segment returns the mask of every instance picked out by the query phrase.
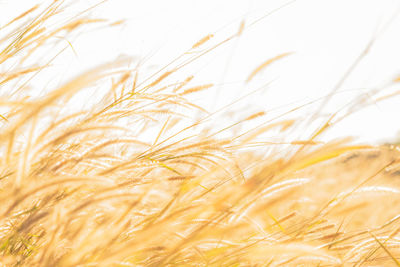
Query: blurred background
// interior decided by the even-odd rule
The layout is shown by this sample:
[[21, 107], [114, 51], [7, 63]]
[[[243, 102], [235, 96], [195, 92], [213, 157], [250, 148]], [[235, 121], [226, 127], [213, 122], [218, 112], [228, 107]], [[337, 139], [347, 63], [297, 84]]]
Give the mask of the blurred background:
[[[338, 112], [337, 118], [343, 118], [322, 138], [327, 140], [341, 136], [355, 136], [357, 140], [371, 142], [383, 142], [395, 140], [399, 134], [400, 98], [396, 95], [400, 88], [394, 81], [400, 74], [400, 3], [395, 0], [338, 0], [334, 1], [322, 0], [273, 1], [255, 0], [201, 0], [147, 0], [67, 1], [69, 7], [63, 16], [67, 17], [82, 12], [87, 12], [91, 17], [108, 19], [116, 22], [114, 27], [90, 26], [80, 34], [72, 36], [64, 42], [65, 50], [53, 64], [54, 75], [48, 82], [49, 87], [55, 86], [89, 68], [123, 55], [130, 55], [132, 68], [140, 64], [139, 79], [145, 79], [181, 55], [188, 57], [202, 54], [212, 47], [217, 46], [169, 78], [172, 81], [181, 81], [190, 75], [194, 75], [193, 85], [212, 83], [216, 84], [205, 93], [197, 93], [192, 100], [210, 111], [215, 111], [243, 96], [249, 95], [234, 105], [232, 121], [242, 118], [251, 113], [264, 110], [274, 118], [285, 114], [304, 121], [304, 125], [319, 125], [332, 114]], [[32, 1], [26, 0], [4, 1], [0, 2], [0, 27], [19, 14], [34, 5], [45, 1]], [[293, 53], [261, 70], [251, 81], [246, 82], [251, 72], [268, 59], [287, 52]], [[190, 49], [198, 40], [212, 33], [213, 37], [197, 49]], [[382, 101], [375, 101], [391, 93], [395, 96]], [[38, 84], [43, 84], [43, 79], [50, 79], [46, 76], [36, 78]], [[299, 138], [309, 135], [305, 127], [304, 133], [297, 133]], [[242, 24], [244, 29], [241, 35], [237, 34]], [[225, 39], [237, 35], [237, 36], [222, 44]], [[320, 116], [312, 117], [318, 110]], [[372, 42], [366, 54], [365, 49]], [[334, 90], [332, 97], [326, 100]]]

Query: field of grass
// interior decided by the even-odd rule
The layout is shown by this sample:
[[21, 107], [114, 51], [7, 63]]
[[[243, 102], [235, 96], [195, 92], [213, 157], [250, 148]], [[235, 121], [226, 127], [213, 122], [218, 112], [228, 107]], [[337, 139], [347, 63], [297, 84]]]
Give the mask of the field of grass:
[[[205, 93], [214, 86], [207, 82], [195, 84], [192, 76], [179, 75], [182, 70], [207, 52], [238, 37], [247, 27], [243, 23], [234, 34], [221, 43], [210, 45], [211, 34], [200, 40], [183, 55], [159, 71], [146, 76], [139, 73], [140, 65], [131, 67], [129, 58], [121, 58], [85, 72], [61, 85], [38, 84], [35, 79], [52, 66], [53, 60], [66, 49], [74, 49], [67, 37], [91, 24], [106, 23], [108, 28], [118, 26], [120, 22], [106, 22], [87, 17], [85, 12], [71, 16], [59, 26], [52, 20], [68, 8], [63, 1], [54, 1], [47, 6], [35, 6], [3, 26], [0, 32], [0, 266], [321, 266], [400, 266], [400, 150], [397, 144], [360, 144], [349, 138], [321, 142], [320, 137], [340, 120], [343, 114], [334, 113], [314, 129], [304, 129], [312, 134], [304, 140], [277, 141], [268, 139], [269, 135], [288, 135], [305, 127], [296, 116], [296, 108], [285, 114], [271, 115], [262, 111], [251, 114], [243, 114], [242, 119], [229, 121], [227, 125], [219, 124], [218, 116], [235, 108], [235, 101], [219, 110], [210, 113], [191, 99], [192, 94]], [[267, 60], [249, 73], [248, 82], [264, 69], [288, 55], [282, 54]], [[82, 106], [76, 105], [80, 98], [98, 92], [92, 101]], [[44, 63], [34, 63], [38, 55], [45, 55]], [[356, 102], [352, 110], [362, 108], [363, 102]], [[373, 101], [378, 102], [387, 96], [373, 96]], [[203, 52], [195, 53], [199, 47]]]

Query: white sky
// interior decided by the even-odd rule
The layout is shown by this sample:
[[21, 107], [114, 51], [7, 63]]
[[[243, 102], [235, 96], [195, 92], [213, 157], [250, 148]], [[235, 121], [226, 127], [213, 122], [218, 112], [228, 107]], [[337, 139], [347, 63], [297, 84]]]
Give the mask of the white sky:
[[[250, 105], [249, 110], [264, 110], [295, 102], [295, 106], [328, 94], [376, 33], [380, 34], [374, 45], [351, 77], [343, 85], [324, 111], [334, 111], [346, 104], [353, 98], [381, 86], [400, 74], [400, 16], [395, 18], [382, 34], [382, 30], [400, 8], [399, 2], [394, 0], [298, 0], [293, 2], [277, 0], [167, 0], [110, 0], [91, 12], [94, 17], [98, 16], [116, 20], [127, 19], [124, 26], [85, 33], [71, 41], [78, 57], [70, 51], [66, 52], [64, 69], [66, 77], [122, 54], [140, 57], [151, 55], [147, 67], [148, 71], [155, 71], [177, 56], [183, 53], [201, 38], [211, 33], [216, 36], [203, 46], [208, 48], [236, 32], [242, 20], [248, 25], [257, 22], [245, 30], [241, 37], [232, 41], [203, 57], [187, 69], [187, 74], [195, 74], [199, 84], [211, 82], [225, 85], [216, 87], [211, 98], [199, 95], [198, 100], [212, 109], [227, 103], [233, 99], [266, 83], [273, 81], [266, 91], [244, 101], [243, 108]], [[400, 97], [371, 106], [341, 122], [327, 138], [338, 135], [358, 136], [362, 140], [378, 140], [391, 138], [399, 131]], [[28, 8], [34, 1], [0, 1], [0, 25], [4, 24], [7, 19]], [[284, 52], [294, 52], [294, 54], [270, 66], [258, 74], [250, 84], [244, 83], [251, 71], [266, 60]], [[79, 1], [78, 10], [90, 6], [97, 1]], [[400, 89], [393, 87], [386, 89], [388, 93]], [[304, 114], [305, 119], [318, 104]], [[265, 16], [279, 7], [283, 7], [269, 16]], [[187, 77], [184, 69], [182, 79]]]

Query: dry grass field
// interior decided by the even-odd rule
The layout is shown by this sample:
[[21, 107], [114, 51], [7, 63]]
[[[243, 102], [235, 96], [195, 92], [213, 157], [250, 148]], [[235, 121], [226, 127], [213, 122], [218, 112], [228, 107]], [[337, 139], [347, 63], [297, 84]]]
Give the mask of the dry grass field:
[[[54, 1], [47, 6], [35, 6], [8, 23], [0, 31], [0, 266], [331, 266], [400, 266], [400, 150], [397, 144], [380, 145], [360, 144], [349, 138], [323, 142], [318, 138], [335, 125], [336, 113], [321, 123], [309, 138], [302, 140], [271, 141], [264, 136], [269, 133], [284, 136], [299, 129], [299, 120], [284, 116], [270, 117], [268, 113], [243, 114], [242, 119], [224, 127], [216, 123], [219, 112], [208, 112], [191, 100], [191, 95], [212, 88], [210, 83], [192, 84], [192, 76], [182, 77], [179, 72], [203, 54], [192, 52], [201, 46], [208, 52], [222, 44], [207, 45], [212, 36], [207, 36], [189, 48], [189, 52], [159, 71], [146, 76], [139, 74], [140, 67], [128, 67], [129, 59], [122, 58], [80, 74], [66, 83], [45, 90], [35, 94], [34, 78], [52, 67], [52, 61], [65, 49], [73, 49], [73, 44], [65, 42], [69, 36], [89, 24], [106, 23], [107, 27], [117, 26], [120, 22], [107, 22], [86, 17], [86, 13], [77, 14], [58, 24], [53, 21], [67, 7], [63, 1]], [[270, 64], [287, 55], [282, 54], [249, 71], [249, 81]], [[88, 93], [96, 92], [96, 97], [81, 108], [75, 102]], [[246, 28], [244, 24], [225, 43], [239, 36]], [[46, 55], [43, 62], [35, 63], [38, 53]], [[228, 111], [234, 107], [234, 103], [222, 109]]]

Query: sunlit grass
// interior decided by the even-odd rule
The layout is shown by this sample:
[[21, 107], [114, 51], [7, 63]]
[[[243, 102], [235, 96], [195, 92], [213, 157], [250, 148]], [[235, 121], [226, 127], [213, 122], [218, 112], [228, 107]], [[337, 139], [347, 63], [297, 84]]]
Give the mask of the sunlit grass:
[[[235, 102], [211, 113], [191, 100], [191, 95], [214, 88], [212, 83], [192, 84], [193, 76], [179, 77], [180, 70], [208, 52], [241, 35], [247, 28], [243, 22], [236, 33], [220, 43], [210, 43], [214, 35], [208, 35], [197, 42], [184, 54], [160, 71], [141, 78], [138, 74], [140, 68], [128, 68], [129, 58], [123, 58], [94, 68], [39, 96], [29, 96], [29, 85], [38, 73], [49, 68], [60, 51], [50, 51], [44, 65], [27, 66], [26, 62], [40, 50], [67, 40], [68, 35], [90, 23], [108, 23], [111, 27], [121, 23], [86, 18], [84, 13], [56, 27], [48, 21], [64, 11], [64, 1], [56, 1], [45, 7], [35, 6], [8, 23], [1, 31], [0, 80], [1, 129], [0, 136], [0, 250], [2, 263], [6, 266], [162, 266], [166, 265], [213, 266], [380, 266], [399, 265], [399, 219], [400, 191], [398, 146], [357, 144], [349, 138], [322, 142], [318, 138], [343, 118], [339, 112], [332, 115], [305, 140], [286, 140], [289, 133], [300, 130], [301, 120], [293, 118], [301, 106], [272, 118], [265, 110], [250, 114], [243, 112], [241, 120], [219, 125], [219, 112], [234, 108]], [[101, 95], [81, 108], [74, 105], [83, 90], [92, 90]], [[249, 72], [248, 83], [271, 63], [289, 54], [285, 53], [268, 60]], [[266, 139], [268, 133], [281, 136], [280, 141]], [[196, 53], [192, 50], [200, 47], [204, 50]], [[357, 102], [350, 111], [362, 105]], [[68, 41], [66, 47], [74, 49]]]

